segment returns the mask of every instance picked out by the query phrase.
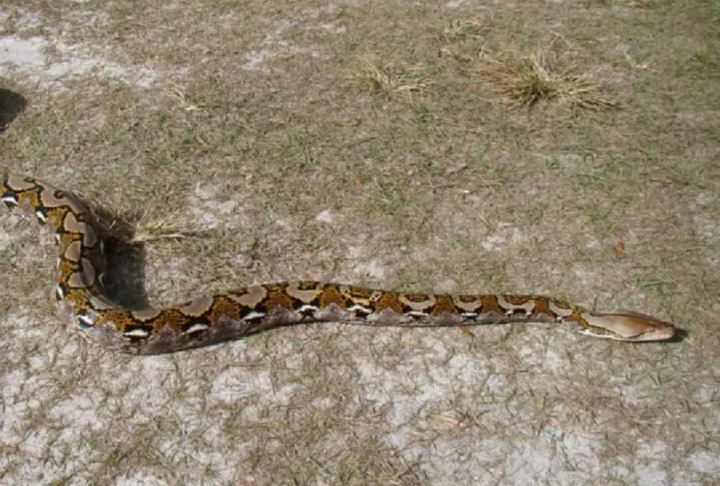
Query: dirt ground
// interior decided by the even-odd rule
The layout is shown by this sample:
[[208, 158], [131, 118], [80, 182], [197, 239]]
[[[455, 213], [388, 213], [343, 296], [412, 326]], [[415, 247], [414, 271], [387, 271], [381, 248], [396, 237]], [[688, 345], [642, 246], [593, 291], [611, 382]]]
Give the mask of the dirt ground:
[[0, 165], [80, 194], [138, 226], [147, 237], [142, 253], [114, 255], [111, 285], [120, 296], [133, 276], [141, 275], [152, 304], [165, 305], [251, 283], [306, 278], [413, 291], [538, 293], [555, 296], [602, 311], [635, 309], [676, 323], [688, 333], [677, 342], [634, 344], [590, 339], [560, 325], [519, 324], [461, 329], [375, 329], [338, 323], [291, 327], [196, 351], [142, 358], [113, 354], [85, 343], [60, 315], [52, 301], [54, 272], [53, 239], [33, 222], [4, 210], [0, 214], [0, 328], [0, 484], [89, 485], [519, 485], [716, 485], [720, 474], [720, 21], [720, 6], [713, 0], [448, 1], [242, 2], [235, 0], [134, 1], [4, 0], [0, 18]]

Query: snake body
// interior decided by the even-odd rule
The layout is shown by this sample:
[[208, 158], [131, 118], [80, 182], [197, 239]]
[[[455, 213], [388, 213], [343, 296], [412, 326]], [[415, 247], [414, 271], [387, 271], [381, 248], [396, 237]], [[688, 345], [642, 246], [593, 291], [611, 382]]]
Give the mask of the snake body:
[[54, 233], [58, 248], [58, 276], [55, 296], [60, 307], [86, 338], [114, 351], [136, 354], [157, 354], [204, 346], [238, 338], [272, 328], [299, 323], [325, 321], [353, 322], [382, 326], [451, 326], [509, 322], [549, 321], [566, 323], [582, 333], [595, 337], [625, 341], [654, 341], [670, 339], [676, 333], [673, 324], [637, 312], [594, 313], [556, 298], [531, 295], [459, 295], [411, 293], [370, 289], [351, 285], [310, 281], [282, 282], [249, 286], [219, 295], [205, 296], [168, 308], [131, 309], [118, 305], [107, 296], [103, 283], [105, 260], [101, 226], [91, 209], [76, 196], [38, 180], [2, 172], [0, 186], [1, 200], [11, 209], [16, 208], [33, 215]]

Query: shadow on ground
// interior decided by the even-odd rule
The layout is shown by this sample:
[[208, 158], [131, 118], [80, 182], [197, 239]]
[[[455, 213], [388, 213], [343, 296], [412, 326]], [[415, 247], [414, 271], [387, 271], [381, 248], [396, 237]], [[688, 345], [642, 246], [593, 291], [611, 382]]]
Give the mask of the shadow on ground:
[[27, 99], [20, 94], [8, 89], [0, 88], [0, 131], [6, 130], [9, 124], [23, 112], [27, 105]]

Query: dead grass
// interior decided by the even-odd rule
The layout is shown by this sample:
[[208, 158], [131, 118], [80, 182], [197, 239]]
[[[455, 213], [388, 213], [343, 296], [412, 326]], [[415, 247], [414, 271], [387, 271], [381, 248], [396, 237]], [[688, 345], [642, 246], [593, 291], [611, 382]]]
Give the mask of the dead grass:
[[355, 71], [354, 76], [365, 89], [369, 93], [386, 97], [391, 97], [397, 95], [410, 95], [413, 93], [418, 93], [424, 89], [425, 85], [420, 79], [420, 74], [423, 69], [419, 66], [415, 66], [404, 68], [399, 68], [386, 64], [382, 64], [380, 60], [365, 55], [358, 60], [358, 66]]
[[[256, 282], [311, 278], [417, 291], [544, 293], [603, 310], [631, 308], [675, 321], [691, 333], [684, 342], [633, 346], [589, 340], [552, 325], [423, 330], [373, 329], [336, 325], [298, 326], [191, 353], [144, 359], [106, 354], [65, 331], [50, 297], [53, 291], [52, 238], [14, 216], [0, 215], [3, 350], [0, 354], [0, 484], [402, 485], [489, 484], [714, 484], [720, 470], [717, 362], [720, 358], [716, 316], [720, 306], [720, 187], [717, 83], [720, 9], [709, 0], [686, 5], [670, 1], [501, 2], [484, 11], [471, 4], [391, 1], [324, 5], [316, 2], [188, 2], [56, 2], [11, 0], [0, 16], [0, 105], [10, 125], [0, 136], [3, 165], [77, 192], [109, 211], [102, 215], [114, 236], [137, 244], [111, 253], [110, 285], [123, 304], [167, 304]], [[1, 87], [13, 91], [8, 108]]]
[[[532, 50], [511, 45], [492, 46], [487, 41], [492, 28], [497, 27], [493, 18], [480, 20], [450, 20], [437, 29], [437, 36], [442, 45], [439, 52], [457, 60], [464, 74], [477, 81], [485, 95], [511, 105], [522, 107], [532, 107], [538, 103], [548, 103], [578, 110], [601, 110], [619, 107], [619, 103], [607, 94], [603, 75], [597, 67], [583, 66], [576, 51], [568, 40], [555, 35]], [[641, 66], [633, 62], [630, 56], [625, 52], [626, 59], [636, 68]]]
[[452, 19], [443, 23], [441, 27], [437, 29], [438, 33], [438, 39], [445, 44], [454, 44], [456, 43], [482, 41], [483, 37], [487, 32], [487, 24], [477, 19]]
[[195, 222], [183, 220], [183, 216], [179, 214], [179, 210], [155, 219], [147, 214], [142, 215], [134, 225], [134, 230], [131, 238], [127, 243], [136, 244], [143, 244], [160, 240], [181, 240], [191, 236], [197, 236], [201, 234], [201, 228]]
[[618, 103], [603, 94], [601, 77], [596, 73], [583, 71], [574, 63], [568, 60], [566, 55], [559, 55], [551, 50], [540, 50], [534, 53], [520, 52], [514, 49], [506, 49], [499, 53], [493, 53], [483, 50], [469, 68], [483, 86], [484, 91], [507, 103], [530, 107], [542, 102], [554, 103], [576, 109], [598, 110], [618, 107]]

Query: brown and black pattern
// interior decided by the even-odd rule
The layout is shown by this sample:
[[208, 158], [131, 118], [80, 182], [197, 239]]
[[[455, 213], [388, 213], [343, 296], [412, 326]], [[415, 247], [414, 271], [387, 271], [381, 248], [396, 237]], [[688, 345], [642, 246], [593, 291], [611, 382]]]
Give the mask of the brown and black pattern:
[[79, 199], [44, 182], [12, 175], [2, 171], [0, 175], [0, 197], [7, 206], [32, 214], [55, 234], [58, 247], [58, 275], [56, 297], [61, 307], [86, 338], [116, 351], [137, 354], [167, 353], [226, 341], [276, 327], [306, 322], [341, 321], [381, 326], [445, 326], [509, 322], [556, 321], [570, 324], [579, 332], [595, 337], [625, 341], [656, 341], [671, 339], [676, 331], [672, 324], [646, 315], [628, 311], [607, 314], [593, 313], [555, 298], [529, 295], [463, 295], [408, 293], [371, 289], [350, 285], [309, 281], [283, 282], [252, 286], [215, 296], [201, 296], [189, 302], [163, 309], [129, 310], [113, 302], [104, 294], [103, 279], [105, 264], [100, 228], [91, 211]]

